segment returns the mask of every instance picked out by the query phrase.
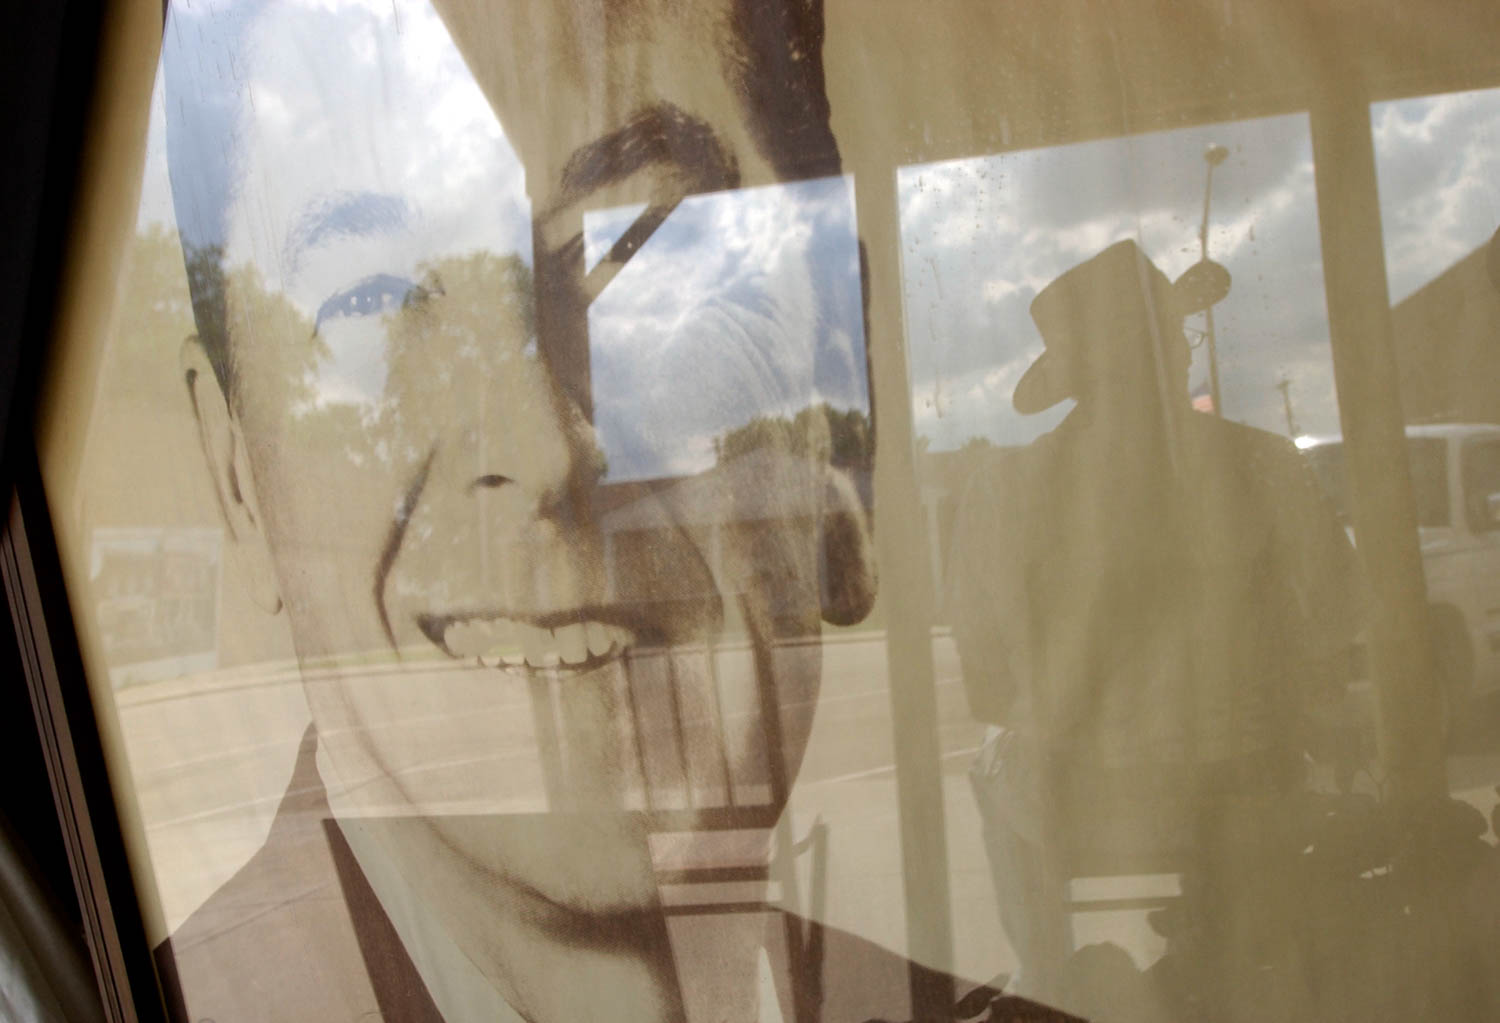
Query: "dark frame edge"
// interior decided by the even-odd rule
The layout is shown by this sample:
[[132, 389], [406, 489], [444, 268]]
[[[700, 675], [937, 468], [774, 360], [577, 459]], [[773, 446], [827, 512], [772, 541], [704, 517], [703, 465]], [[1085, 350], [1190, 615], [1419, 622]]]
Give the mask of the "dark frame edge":
[[15, 484], [0, 545], [0, 578], [3, 582], [73, 880], [105, 1018], [113, 1023], [165, 1020], [163, 1001], [145, 930], [74, 627], [35, 456], [11, 461]]

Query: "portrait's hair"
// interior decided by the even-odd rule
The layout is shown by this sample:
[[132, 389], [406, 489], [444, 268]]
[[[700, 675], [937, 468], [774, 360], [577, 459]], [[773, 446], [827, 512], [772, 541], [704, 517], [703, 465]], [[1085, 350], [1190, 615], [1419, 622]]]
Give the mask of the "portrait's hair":
[[840, 156], [830, 123], [823, 59], [824, 23], [823, 0], [734, 0], [731, 21], [736, 80], [750, 115], [750, 123], [759, 146], [782, 180], [797, 180], [835, 175], [841, 172]]
[[[169, 8], [162, 56], [168, 171], [198, 336], [222, 388], [230, 395], [234, 382], [234, 354], [229, 343], [224, 282], [229, 208], [240, 186], [242, 139], [253, 23], [275, 0], [245, 0], [182, 11], [175, 2]], [[822, 0], [729, 0], [729, 47], [721, 56], [728, 76], [740, 95], [753, 137], [781, 180], [791, 181], [839, 174], [842, 166], [830, 123], [822, 56], [824, 25]]]

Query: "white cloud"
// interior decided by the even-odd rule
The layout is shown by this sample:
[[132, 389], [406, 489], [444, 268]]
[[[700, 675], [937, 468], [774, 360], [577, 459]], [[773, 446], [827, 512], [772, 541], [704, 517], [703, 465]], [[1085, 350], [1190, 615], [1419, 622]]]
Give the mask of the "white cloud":
[[[701, 471], [713, 463], [711, 440], [759, 415], [789, 415], [824, 398], [844, 407], [862, 407], [863, 353], [855, 339], [860, 326], [852, 197], [846, 178], [723, 192], [686, 199], [617, 275], [591, 307], [589, 321], [598, 434], [614, 479]], [[611, 212], [592, 219], [590, 250], [600, 251], [623, 217]]]
[[1500, 89], [1376, 104], [1371, 110], [1391, 301], [1399, 301], [1486, 241], [1500, 223]]

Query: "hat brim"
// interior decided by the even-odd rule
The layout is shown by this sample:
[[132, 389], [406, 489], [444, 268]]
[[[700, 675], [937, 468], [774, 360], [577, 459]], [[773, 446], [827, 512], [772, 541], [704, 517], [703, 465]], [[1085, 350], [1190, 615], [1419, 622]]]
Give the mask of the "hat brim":
[[[1054, 278], [1032, 301], [1029, 309], [1046, 348], [1019, 380], [1011, 398], [1014, 406], [1023, 416], [1041, 412], [1068, 398], [1077, 398], [1078, 375], [1095, 355], [1097, 344], [1134, 342], [1137, 326], [1149, 328], [1153, 337], [1175, 322], [1179, 331], [1184, 312], [1178, 308], [1173, 284], [1133, 241], [1126, 238]], [[1220, 265], [1204, 260], [1186, 275], [1180, 297], [1210, 305], [1227, 293], [1229, 273]], [[1110, 341], [1108, 334], [1124, 335]]]
[[1041, 412], [1072, 396], [1070, 387], [1059, 358], [1052, 352], [1044, 351], [1026, 371], [1018, 382], [1012, 394], [1012, 403], [1017, 412], [1028, 415]]

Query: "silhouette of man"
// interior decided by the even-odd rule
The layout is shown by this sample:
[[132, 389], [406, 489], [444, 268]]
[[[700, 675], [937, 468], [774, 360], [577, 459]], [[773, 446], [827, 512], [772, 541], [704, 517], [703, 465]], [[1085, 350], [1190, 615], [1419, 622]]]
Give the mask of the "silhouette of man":
[[1069, 951], [1060, 901], [1070, 859], [1084, 848], [1102, 849], [1122, 863], [1137, 849], [1190, 848], [1203, 841], [1204, 807], [1241, 794], [1283, 792], [1302, 776], [1298, 709], [1337, 683], [1359, 620], [1352, 547], [1291, 441], [1192, 409], [1187, 384], [1190, 359], [1180, 295], [1133, 241], [1121, 241], [1060, 276], [1037, 295], [1030, 311], [1047, 346], [1014, 391], [1014, 406], [1029, 415], [1071, 397], [1077, 404], [1056, 429], [975, 474], [960, 505], [952, 542], [949, 599], [966, 688], [976, 716], [997, 725], [974, 771], [1003, 918], [1027, 981], [1044, 987]]

